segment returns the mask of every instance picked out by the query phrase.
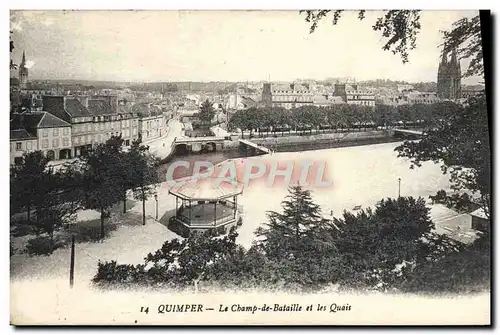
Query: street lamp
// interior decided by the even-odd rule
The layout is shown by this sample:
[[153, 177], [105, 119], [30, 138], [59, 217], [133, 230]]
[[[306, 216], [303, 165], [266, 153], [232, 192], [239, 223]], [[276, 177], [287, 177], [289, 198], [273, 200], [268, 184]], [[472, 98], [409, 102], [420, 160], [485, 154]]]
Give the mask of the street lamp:
[[401, 178], [398, 178], [398, 198], [400, 198], [400, 194], [401, 182]]
[[158, 197], [156, 193], [154, 196], [156, 203], [156, 220], [158, 220]]

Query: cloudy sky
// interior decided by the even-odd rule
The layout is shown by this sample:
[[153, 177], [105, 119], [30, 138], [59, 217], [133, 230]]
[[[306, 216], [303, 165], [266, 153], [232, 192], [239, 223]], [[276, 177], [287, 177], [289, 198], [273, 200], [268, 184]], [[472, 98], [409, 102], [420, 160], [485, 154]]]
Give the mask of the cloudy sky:
[[[263, 80], [286, 81], [301, 78], [354, 77], [358, 80], [385, 79], [416, 81], [436, 81], [442, 35], [440, 31], [450, 29], [453, 22], [463, 17], [473, 16], [478, 12], [450, 11], [426, 11], [421, 14], [421, 29], [415, 50], [410, 53], [410, 63], [402, 64], [400, 56], [381, 50], [383, 43], [380, 32], [374, 32], [371, 27], [379, 13], [369, 12], [361, 23], [354, 12], [346, 12], [337, 25], [333, 27], [328, 20], [323, 21], [314, 34], [310, 34], [303, 15], [293, 11], [243, 11], [237, 12], [205, 11], [17, 11], [11, 13], [11, 27], [15, 48], [12, 57], [19, 64], [23, 49], [30, 63], [30, 78], [43, 79], [80, 79], [134, 81], [243, 81]], [[471, 77], [466, 83], [473, 84], [483, 80]], [[462, 69], [469, 63], [462, 61]]]

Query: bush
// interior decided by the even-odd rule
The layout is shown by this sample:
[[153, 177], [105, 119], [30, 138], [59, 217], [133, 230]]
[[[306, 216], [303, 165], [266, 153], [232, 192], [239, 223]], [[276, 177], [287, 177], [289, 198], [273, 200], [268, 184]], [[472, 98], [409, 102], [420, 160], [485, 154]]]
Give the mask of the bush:
[[122, 284], [137, 283], [141, 282], [145, 278], [145, 274], [144, 267], [140, 265], [136, 266], [126, 264], [120, 265], [115, 261], [105, 262], [98, 262], [98, 269], [97, 273], [92, 280], [93, 283], [100, 284]]
[[64, 246], [65, 244], [60, 241], [55, 241], [48, 236], [40, 236], [35, 238], [28, 240], [25, 250], [30, 256], [37, 255], [48, 255], [52, 254], [55, 250]]
[[26, 220], [21, 220], [13, 222], [11, 219], [11, 233], [13, 237], [18, 237], [35, 234], [35, 232], [33, 228], [34, 222]]

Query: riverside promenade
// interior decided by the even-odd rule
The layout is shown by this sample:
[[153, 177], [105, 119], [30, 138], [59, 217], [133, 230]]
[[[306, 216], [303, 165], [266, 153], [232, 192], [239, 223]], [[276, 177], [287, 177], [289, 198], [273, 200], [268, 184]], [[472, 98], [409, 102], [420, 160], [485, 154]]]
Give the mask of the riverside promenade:
[[180, 121], [176, 119], [171, 119], [168, 124], [168, 129], [166, 135], [162, 137], [154, 139], [143, 143], [149, 147], [149, 151], [160, 158], [160, 159], [164, 159], [170, 155], [173, 149], [172, 146], [176, 138], [183, 137], [184, 135], [183, 125]]

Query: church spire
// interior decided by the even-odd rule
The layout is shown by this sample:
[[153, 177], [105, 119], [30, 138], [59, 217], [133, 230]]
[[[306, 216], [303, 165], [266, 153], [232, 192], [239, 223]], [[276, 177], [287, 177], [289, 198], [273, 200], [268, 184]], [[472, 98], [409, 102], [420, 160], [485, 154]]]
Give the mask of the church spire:
[[21, 65], [23, 67], [25, 67], [25, 62], [26, 64], [25, 57], [25, 51], [23, 50], [22, 60]]

